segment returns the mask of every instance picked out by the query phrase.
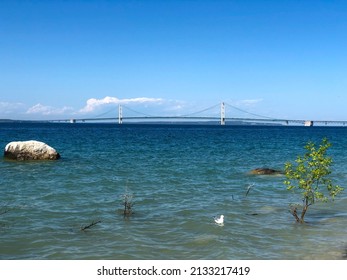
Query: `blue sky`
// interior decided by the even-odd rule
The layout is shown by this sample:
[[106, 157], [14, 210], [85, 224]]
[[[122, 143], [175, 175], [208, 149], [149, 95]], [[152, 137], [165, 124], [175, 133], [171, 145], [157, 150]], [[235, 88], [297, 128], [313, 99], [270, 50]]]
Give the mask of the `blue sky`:
[[[347, 1], [309, 1], [244, 0], [234, 1], [176, 1], [172, 0], [122, 1], [32, 1], [0, 0], [0, 118], [27, 119], [44, 119], [94, 116], [110, 110], [121, 104], [138, 111], [154, 115], [179, 115], [198, 111], [224, 101], [232, 105], [257, 114], [280, 118], [326, 120], [347, 120]], [[227, 117], [239, 116], [240, 112], [227, 109]]]

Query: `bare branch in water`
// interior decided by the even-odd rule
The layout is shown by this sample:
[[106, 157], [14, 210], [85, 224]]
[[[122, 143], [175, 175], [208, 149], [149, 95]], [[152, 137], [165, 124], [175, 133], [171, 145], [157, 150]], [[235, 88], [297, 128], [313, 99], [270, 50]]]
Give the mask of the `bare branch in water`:
[[345, 246], [344, 250], [343, 254], [344, 253], [342, 257], [344, 258], [342, 259], [347, 259], [347, 246]]
[[81, 231], [84, 231], [93, 227], [99, 223], [101, 223], [101, 220], [97, 221], [92, 221], [92, 223], [86, 226], [82, 227], [81, 226]]
[[133, 199], [133, 195], [128, 193], [124, 193], [126, 194], [122, 195], [123, 202], [124, 208], [123, 213], [124, 217], [128, 217], [132, 215], [133, 213], [133, 209], [132, 209], [134, 204]]
[[3, 209], [5, 210], [0, 210], [0, 215], [2, 215], [7, 213], [11, 210], [9, 209]]

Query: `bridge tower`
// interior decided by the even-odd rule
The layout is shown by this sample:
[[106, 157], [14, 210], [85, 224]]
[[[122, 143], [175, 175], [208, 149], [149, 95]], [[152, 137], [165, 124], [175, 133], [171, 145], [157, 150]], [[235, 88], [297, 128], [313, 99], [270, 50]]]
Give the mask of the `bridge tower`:
[[122, 124], [123, 117], [122, 116], [122, 108], [121, 104], [119, 104], [118, 109], [118, 123], [121, 124]]
[[224, 102], [221, 102], [221, 116], [220, 123], [221, 125], [225, 125], [225, 106]]

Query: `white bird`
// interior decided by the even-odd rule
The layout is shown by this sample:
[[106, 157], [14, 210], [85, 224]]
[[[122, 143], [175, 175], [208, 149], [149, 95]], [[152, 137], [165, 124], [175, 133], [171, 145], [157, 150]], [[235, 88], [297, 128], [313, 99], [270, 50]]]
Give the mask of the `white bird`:
[[215, 217], [214, 219], [215, 223], [219, 225], [223, 225], [224, 223], [224, 215], [220, 215], [219, 217]]

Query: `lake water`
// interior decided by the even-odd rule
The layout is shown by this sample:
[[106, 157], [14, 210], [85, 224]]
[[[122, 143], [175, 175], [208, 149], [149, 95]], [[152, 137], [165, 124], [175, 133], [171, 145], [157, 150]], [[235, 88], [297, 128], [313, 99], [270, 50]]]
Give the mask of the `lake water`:
[[[45, 162], [19, 162], [0, 159], [0, 259], [325, 259], [345, 259], [347, 252], [347, 190], [332, 203], [317, 203], [310, 207], [306, 216], [307, 224], [297, 225], [289, 211], [290, 203], [301, 203], [301, 196], [286, 190], [283, 176], [257, 176], [248, 174], [251, 169], [265, 167], [283, 170], [285, 162], [294, 161], [297, 155], [304, 152], [303, 146], [310, 140], [320, 142], [324, 136], [334, 145], [328, 150], [334, 161], [332, 177], [335, 183], [346, 186], [347, 178], [347, 128], [341, 127], [236, 126], [190, 125], [90, 124], [9, 124], [1, 123], [0, 128], [0, 147], [4, 148], [7, 143], [16, 140], [37, 140], [42, 141], [57, 149], [61, 156], [61, 160]], [[133, 214], [125, 219], [122, 213], [122, 194], [133, 194]], [[225, 216], [224, 226], [219, 226], [214, 223], [213, 217], [221, 214]], [[94, 222], [101, 222], [82, 232], [81, 228]], [[246, 191], [249, 184], [255, 184], [246, 197]]]

